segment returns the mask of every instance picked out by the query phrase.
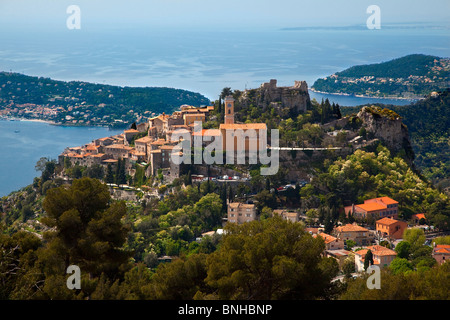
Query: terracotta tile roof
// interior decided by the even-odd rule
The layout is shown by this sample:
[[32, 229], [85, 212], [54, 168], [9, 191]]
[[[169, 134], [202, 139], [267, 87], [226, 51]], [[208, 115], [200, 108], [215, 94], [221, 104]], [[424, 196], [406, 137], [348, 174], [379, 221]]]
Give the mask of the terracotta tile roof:
[[91, 157], [93, 157], [97, 158], [101, 157], [105, 155], [104, 153], [100, 153], [96, 154], [92, 154]]
[[337, 238], [332, 236], [325, 233], [319, 233], [316, 235], [314, 235], [315, 237], [320, 236], [323, 238], [326, 244], [333, 242], [334, 242], [338, 239]]
[[220, 124], [220, 129], [231, 130], [235, 130], [239, 129], [246, 130], [250, 129], [259, 130], [265, 130], [267, 129], [267, 125], [264, 123], [249, 123], [247, 124]]
[[148, 136], [145, 136], [141, 138], [135, 140], [135, 143], [148, 143], [152, 141], [153, 141], [152, 137]]
[[114, 144], [104, 147], [107, 149], [118, 149], [131, 150], [134, 148], [127, 146], [126, 146], [122, 144]]
[[346, 232], [357, 231], [361, 231], [368, 232], [369, 230], [365, 228], [355, 224], [345, 224], [347, 225], [337, 227], [336, 230], [340, 232]]
[[390, 218], [385, 217], [376, 221], [377, 224], [387, 225], [391, 225], [396, 223], [400, 221]]
[[389, 197], [381, 197], [377, 198], [374, 198], [381, 201], [386, 204], [398, 204], [398, 202], [394, 200]]
[[134, 129], [127, 129], [129, 130], [124, 130], [124, 133], [139, 133], [139, 131]]
[[93, 145], [95, 144], [90, 144], [86, 146], [86, 150], [96, 150], [101, 146]]
[[202, 129], [201, 131], [195, 132], [191, 135], [196, 136], [221, 136], [221, 131], [218, 129]]
[[367, 203], [355, 205], [355, 207], [357, 207], [367, 212], [382, 210], [384, 210], [387, 208], [386, 206], [375, 202], [370, 202], [372, 203]]
[[433, 248], [433, 253], [448, 254], [450, 254], [450, 245], [436, 245], [434, 249]]
[[167, 140], [160, 138], [162, 139], [159, 139], [155, 141], [151, 142], [151, 145], [163, 145], [168, 143], [168, 141], [165, 141]]
[[418, 213], [420, 214], [416, 214], [412, 215], [415, 216], [418, 220], [419, 218], [419, 220], [423, 218], [423, 219], [427, 219], [425, 218], [425, 214], [423, 213]]
[[395, 251], [382, 246], [376, 245], [372, 246], [370, 246], [360, 250], [356, 251], [355, 254], [363, 258], [361, 259], [364, 260], [364, 258], [368, 251], [370, 249], [373, 254], [373, 255], [380, 256], [390, 256], [397, 255], [397, 253]]

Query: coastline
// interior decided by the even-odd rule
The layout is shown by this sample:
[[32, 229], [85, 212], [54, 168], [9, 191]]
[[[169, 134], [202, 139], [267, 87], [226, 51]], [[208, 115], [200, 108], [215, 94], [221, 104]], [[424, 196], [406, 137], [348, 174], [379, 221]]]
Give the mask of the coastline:
[[15, 117], [1, 117], [0, 120], [9, 121], [15, 121], [34, 122], [45, 123], [51, 125], [57, 126], [76, 127], [92, 127], [107, 128], [111, 128], [107, 125], [98, 125], [88, 124], [90, 125], [82, 124], [76, 124], [58, 123], [50, 120], [38, 119], [23, 118]]
[[423, 97], [407, 98], [403, 97], [393, 96], [382, 96], [384, 97], [376, 96], [360, 95], [345, 93], [335, 93], [319, 91], [315, 89], [311, 88], [309, 88], [309, 90], [315, 93], [321, 94], [325, 94], [330, 95], [354, 97], [361, 98], [374, 99], [378, 99], [383, 100], [381, 99], [396, 100], [403, 100], [416, 101], [421, 100], [426, 98]]

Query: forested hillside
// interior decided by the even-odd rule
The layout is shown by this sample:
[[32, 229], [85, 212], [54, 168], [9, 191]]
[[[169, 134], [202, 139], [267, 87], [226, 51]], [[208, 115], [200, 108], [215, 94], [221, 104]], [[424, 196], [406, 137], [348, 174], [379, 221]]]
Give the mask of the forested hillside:
[[[417, 167], [423, 174], [426, 177], [443, 188], [450, 186], [450, 101], [450, 90], [448, 89], [439, 94], [417, 102], [413, 104], [404, 106], [384, 105], [379, 104], [379, 106], [385, 107], [398, 113], [402, 118], [403, 123], [408, 127], [412, 145], [415, 153], [415, 163]], [[344, 115], [357, 112], [362, 108], [360, 107], [350, 107], [340, 108]]]
[[[107, 117], [111, 121], [118, 119], [131, 123], [145, 113], [170, 113], [184, 104], [197, 106], [207, 105], [211, 102], [201, 94], [179, 89], [159, 87], [124, 87], [76, 81], [69, 82], [53, 80], [49, 78], [27, 76], [16, 73], [0, 72], [0, 110], [7, 108], [12, 111], [18, 109], [11, 115], [20, 116], [26, 116], [32, 113], [35, 108], [46, 108], [52, 112], [50, 120], [60, 123], [64, 123], [67, 115], [74, 119], [82, 112], [89, 115], [89, 119], [96, 124]], [[40, 117], [49, 117], [46, 113], [40, 112]], [[26, 105], [27, 111], [20, 112]]]
[[312, 89], [322, 92], [335, 93], [341, 93], [353, 95], [362, 95], [380, 97], [392, 97], [415, 98], [421, 97], [435, 91], [444, 89], [449, 86], [450, 76], [450, 59], [420, 54], [414, 54], [381, 63], [354, 66], [342, 71], [318, 80], [313, 84]]

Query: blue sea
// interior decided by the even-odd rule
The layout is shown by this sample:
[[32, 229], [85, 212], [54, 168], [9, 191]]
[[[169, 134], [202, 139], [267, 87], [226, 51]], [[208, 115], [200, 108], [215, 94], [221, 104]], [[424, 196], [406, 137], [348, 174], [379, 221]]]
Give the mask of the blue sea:
[[[102, 29], [96, 28], [41, 30], [22, 32], [18, 31], [0, 32], [0, 70], [17, 72], [29, 75], [48, 77], [60, 80], [78, 80], [124, 86], [150, 86], [179, 88], [201, 93], [212, 100], [217, 99], [224, 86], [239, 90], [258, 87], [271, 79], [277, 79], [279, 86], [292, 86], [295, 80], [305, 80], [310, 88], [315, 80], [329, 75], [354, 65], [383, 62], [409, 54], [420, 53], [450, 58], [450, 33], [448, 27], [422, 26], [415, 28], [396, 27], [376, 30], [350, 28], [346, 30], [341, 28], [289, 30], [270, 28], [251, 30], [208, 30], [137, 28]], [[81, 145], [101, 136], [110, 135], [106, 128], [66, 128], [37, 123], [11, 123], [1, 121], [0, 134], [2, 149], [0, 160], [0, 196], [32, 182], [35, 162], [42, 156], [56, 157], [66, 146]], [[391, 104], [406, 104], [412, 102], [404, 100], [374, 99], [321, 94], [310, 92], [311, 97], [319, 101], [324, 97], [343, 106], [352, 106], [376, 102]], [[21, 130], [20, 134], [14, 134], [15, 125]]]
[[35, 171], [35, 165], [41, 157], [46, 157], [57, 160], [58, 156], [67, 147], [74, 147], [84, 145], [98, 138], [114, 135], [121, 132], [121, 130], [112, 130], [102, 127], [81, 127], [57, 126], [42, 122], [0, 120], [0, 139], [2, 149], [0, 153], [0, 197], [7, 195], [11, 192], [18, 190], [32, 183], [34, 178], [42, 173]]

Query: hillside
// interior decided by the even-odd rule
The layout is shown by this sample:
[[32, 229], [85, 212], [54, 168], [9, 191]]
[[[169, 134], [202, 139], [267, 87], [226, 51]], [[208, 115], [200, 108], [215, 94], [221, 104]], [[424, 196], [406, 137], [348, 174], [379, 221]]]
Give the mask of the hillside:
[[380, 63], [354, 66], [342, 71], [318, 80], [313, 85], [311, 89], [322, 92], [334, 93], [380, 97], [413, 98], [421, 98], [429, 93], [447, 88], [450, 80], [450, 59], [427, 55], [419, 54], [414, 54]]
[[76, 81], [69, 82], [53, 80], [48, 78], [28, 76], [16, 73], [0, 72], [0, 115], [12, 117], [37, 118], [56, 122], [62, 124], [71, 124], [108, 125], [116, 122], [131, 123], [143, 117], [164, 112], [169, 113], [178, 108], [182, 103], [196, 106], [210, 104], [209, 100], [201, 94], [179, 89], [154, 87], [124, 87]]
[[[436, 95], [430, 96], [428, 98], [409, 105], [402, 106], [386, 105], [378, 105], [378, 106], [392, 110], [399, 114], [402, 118], [403, 123], [408, 127], [411, 142], [415, 155], [415, 164], [418, 169], [422, 171], [423, 175], [435, 183], [439, 184], [443, 188], [450, 186], [450, 120], [448, 116], [450, 113], [450, 90], [447, 89]], [[351, 107], [341, 108], [342, 113], [345, 115], [358, 112], [362, 106], [357, 107]]]

